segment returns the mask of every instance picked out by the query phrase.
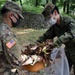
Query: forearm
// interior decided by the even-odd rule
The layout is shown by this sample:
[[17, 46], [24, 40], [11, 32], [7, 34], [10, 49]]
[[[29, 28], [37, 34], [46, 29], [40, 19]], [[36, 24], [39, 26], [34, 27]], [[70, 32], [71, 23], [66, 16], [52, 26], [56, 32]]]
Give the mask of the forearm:
[[52, 39], [56, 36], [53, 30], [54, 30], [53, 27], [51, 27], [42, 35], [44, 36], [38, 37], [40, 38], [36, 41], [39, 42], [43, 42], [47, 40], [48, 39]]
[[46, 41], [46, 40], [45, 36], [41, 36], [41, 38], [40, 36], [38, 40], [35, 41], [41, 43], [45, 41]]

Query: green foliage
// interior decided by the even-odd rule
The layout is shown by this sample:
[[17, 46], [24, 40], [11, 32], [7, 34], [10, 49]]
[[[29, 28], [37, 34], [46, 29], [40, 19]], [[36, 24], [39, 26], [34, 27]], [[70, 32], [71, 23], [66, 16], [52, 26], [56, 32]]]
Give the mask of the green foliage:
[[[46, 0], [21, 0], [22, 1], [22, 5], [23, 13], [25, 11], [37, 13], [41, 13], [44, 8], [44, 7], [46, 4]], [[56, 4], [59, 8], [61, 13], [63, 12], [64, 1], [69, 1], [67, 0], [57, 0]], [[70, 10], [75, 10], [75, 0], [69, 0], [70, 2]], [[0, 9], [1, 9], [3, 5], [6, 0], [0, 0]], [[14, 0], [14, 1], [20, 5], [21, 5], [20, 2], [20, 0]], [[38, 5], [36, 7], [36, 2], [38, 2]], [[51, 1], [53, 0], [49, 0], [47, 1]]]
[[75, 10], [75, 3], [72, 3], [70, 7], [71, 10]]
[[[2, 7], [5, 1], [6, 0], [0, 0], [0, 11]], [[0, 14], [1, 16], [1, 11]]]
[[0, 0], [0, 11], [3, 5], [6, 0]]
[[63, 5], [64, 0], [58, 0], [56, 4], [58, 7], [64, 6]]
[[42, 6], [38, 6], [36, 7], [32, 5], [23, 5], [22, 8], [23, 8], [23, 12], [26, 11], [36, 13], [41, 13], [44, 7]]
[[43, 0], [38, 0], [39, 5], [37, 7], [36, 4], [36, 0], [24, 0], [22, 1], [23, 5], [22, 4], [23, 11], [26, 11], [36, 13], [41, 13], [41, 11], [42, 11], [44, 7], [42, 6], [41, 5], [41, 1]]

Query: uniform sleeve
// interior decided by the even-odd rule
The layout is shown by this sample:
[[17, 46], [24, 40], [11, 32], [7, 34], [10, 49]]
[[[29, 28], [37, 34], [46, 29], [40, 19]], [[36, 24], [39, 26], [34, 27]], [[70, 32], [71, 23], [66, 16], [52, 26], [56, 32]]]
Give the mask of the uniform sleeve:
[[53, 31], [53, 26], [52, 26], [42, 35], [44, 36], [39, 37], [39, 40], [38, 38], [37, 42], [41, 42], [39, 43], [46, 41], [48, 39], [53, 39], [55, 36], [54, 29]]
[[12, 53], [18, 60], [21, 54], [21, 46], [19, 45], [17, 40], [15, 36], [14, 38], [14, 36], [10, 34], [11, 35], [5, 34], [3, 36], [3, 43], [4, 43], [7, 50], [8, 51]]
[[71, 22], [69, 24], [68, 22], [67, 29], [68, 29], [67, 32], [66, 32], [62, 35], [55, 40], [57, 41], [54, 41], [54, 45], [59, 46], [63, 43], [64, 44], [67, 42], [72, 41], [72, 39], [74, 39], [75, 26], [75, 24]]
[[[29, 64], [34, 65], [37, 61], [41, 61], [38, 59], [40, 57], [36, 55], [33, 55], [29, 56], [24, 54], [23, 56], [21, 53], [21, 48], [19, 47], [21, 47], [18, 43], [16, 38], [12, 36], [7, 36], [5, 40], [4, 41], [4, 42], [6, 46], [6, 48], [9, 53], [10, 54], [10, 51], [14, 56], [15, 58], [16, 56], [17, 60], [12, 57], [11, 61], [13, 58], [13, 61], [17, 63], [18, 65], [19, 63], [19, 61], [21, 65], [28, 65]], [[12, 55], [10, 55], [10, 56], [11, 56]], [[7, 56], [6, 55], [6, 57], [7, 57]], [[34, 59], [34, 60], [33, 61], [33, 59]]]

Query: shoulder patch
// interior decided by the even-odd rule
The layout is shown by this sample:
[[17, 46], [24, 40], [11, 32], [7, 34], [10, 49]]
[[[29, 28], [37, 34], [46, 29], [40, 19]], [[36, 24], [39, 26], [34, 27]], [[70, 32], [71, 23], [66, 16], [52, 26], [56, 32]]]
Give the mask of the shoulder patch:
[[7, 44], [6, 42], [6, 46], [9, 48], [13, 47], [16, 43], [16, 40], [15, 42], [12, 38]]

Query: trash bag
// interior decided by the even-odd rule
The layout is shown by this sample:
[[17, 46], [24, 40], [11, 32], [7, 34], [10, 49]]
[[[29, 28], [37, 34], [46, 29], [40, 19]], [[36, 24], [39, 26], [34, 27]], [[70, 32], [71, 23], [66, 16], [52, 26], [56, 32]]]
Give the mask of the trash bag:
[[44, 73], [43, 75], [69, 75], [69, 66], [67, 58], [65, 53], [64, 48], [60, 47], [61, 48], [54, 48], [51, 53], [51, 57], [50, 55], [52, 61], [51, 65], [43, 69]]

